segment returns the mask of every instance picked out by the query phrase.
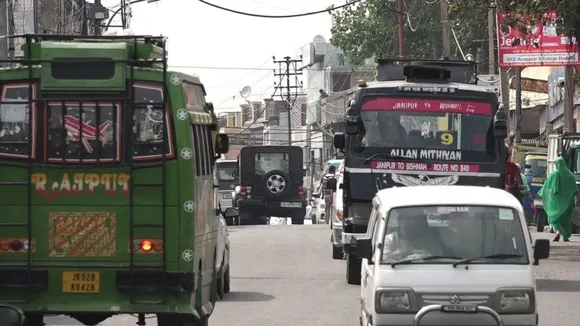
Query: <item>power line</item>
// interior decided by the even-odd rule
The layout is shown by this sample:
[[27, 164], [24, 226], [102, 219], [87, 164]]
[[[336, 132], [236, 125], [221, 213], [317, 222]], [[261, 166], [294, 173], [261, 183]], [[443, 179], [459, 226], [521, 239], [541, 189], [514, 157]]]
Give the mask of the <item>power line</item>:
[[260, 18], [273, 18], [278, 19], [291, 18], [295, 18], [308, 16], [315, 15], [323, 13], [329, 13], [329, 14], [333, 11], [347, 7], [353, 5], [362, 1], [363, 0], [353, 0], [345, 4], [336, 7], [332, 5], [326, 8], [326, 9], [303, 13], [286, 15], [268, 15], [258, 14], [240, 11], [224, 7], [208, 2], [204, 0], [198, 0], [202, 3], [215, 8], [235, 14], [253, 17]]

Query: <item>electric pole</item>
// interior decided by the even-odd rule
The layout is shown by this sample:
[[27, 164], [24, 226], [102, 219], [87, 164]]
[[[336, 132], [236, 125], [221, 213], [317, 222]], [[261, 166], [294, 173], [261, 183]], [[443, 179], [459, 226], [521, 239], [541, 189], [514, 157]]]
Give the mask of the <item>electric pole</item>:
[[404, 59], [405, 55], [404, 46], [405, 48], [405, 38], [404, 31], [405, 19], [405, 15], [404, 0], [398, 0], [398, 30], [399, 52], [399, 59]]
[[440, 0], [440, 13], [442, 28], [442, 58], [449, 58], [451, 55], [450, 30], [450, 27], [448, 17], [448, 5], [447, 0]]
[[[516, 90], [515, 103], [514, 128], [515, 134], [514, 141], [517, 145], [521, 143], [521, 125], [520, 127], [522, 116], [522, 93], [521, 74], [522, 68], [517, 66], [516, 71], [515, 82]], [[509, 107], [508, 110], [509, 113]]]
[[488, 13], [488, 72], [490, 75], [495, 74], [495, 50], [494, 41], [495, 37], [494, 28], [494, 22], [495, 18], [494, 11], [494, 6], [490, 6]]
[[[280, 79], [275, 88], [274, 96], [277, 91], [280, 91], [279, 96], [287, 101], [287, 115], [288, 137], [288, 145], [292, 146], [292, 120], [291, 118], [292, 112], [297, 96], [302, 95], [297, 93], [297, 90], [301, 90], [302, 86], [297, 77], [302, 74], [302, 67], [298, 68], [298, 63], [302, 63], [302, 56], [298, 59], [293, 59], [289, 56], [287, 56], [282, 60], [277, 61], [273, 56], [274, 63], [278, 65], [278, 71], [273, 74]], [[282, 85], [285, 78], [286, 80], [285, 86]], [[285, 95], [282, 91], [285, 90]]]
[[[8, 28], [8, 34], [11, 38], [8, 38], [8, 60], [15, 60], [15, 55], [16, 47], [14, 35], [15, 35], [15, 28], [14, 5], [14, 0], [9, 0], [6, 2], [7, 8], [7, 12], [8, 20], [7, 18]], [[13, 61], [10, 65], [14, 66], [15, 64]]]
[[566, 132], [575, 132], [576, 130], [574, 122], [574, 97], [575, 85], [574, 76], [575, 72], [574, 66], [565, 66], [564, 93], [564, 98], [563, 131]]
[[[102, 19], [99, 18], [101, 18], [100, 15], [96, 15], [94, 21], [94, 28], [93, 35], [98, 36], [100, 36], [102, 31], [101, 24], [102, 26]], [[95, 8], [103, 8], [101, 0], [94, 0], [94, 4]]]

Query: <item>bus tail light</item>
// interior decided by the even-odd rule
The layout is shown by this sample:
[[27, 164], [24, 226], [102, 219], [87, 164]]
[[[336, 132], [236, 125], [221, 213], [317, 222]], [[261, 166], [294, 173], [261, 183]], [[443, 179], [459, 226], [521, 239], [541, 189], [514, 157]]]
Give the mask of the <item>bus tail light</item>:
[[149, 240], [144, 240], [142, 241], [141, 242], [140, 247], [142, 251], [147, 252], [151, 251], [153, 246], [151, 241]]
[[24, 247], [24, 243], [21, 241], [17, 239], [14, 239], [14, 240], [10, 242], [10, 249], [13, 251], [19, 251], [23, 249]]

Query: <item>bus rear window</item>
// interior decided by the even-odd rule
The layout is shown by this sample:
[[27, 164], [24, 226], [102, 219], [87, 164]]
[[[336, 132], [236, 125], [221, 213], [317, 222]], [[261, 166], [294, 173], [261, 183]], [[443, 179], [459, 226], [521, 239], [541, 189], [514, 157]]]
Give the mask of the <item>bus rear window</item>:
[[[2, 103], [0, 106], [0, 156], [6, 157], [19, 158], [35, 158], [35, 147], [36, 135], [35, 131], [36, 121], [36, 107], [33, 103], [33, 110], [29, 109], [29, 95], [30, 87], [26, 84], [16, 84], [12, 85], [4, 85], [2, 88]], [[36, 95], [36, 86], [32, 84], [32, 92]], [[32, 127], [31, 124], [30, 114], [32, 114]]]
[[47, 130], [48, 134], [46, 151], [49, 161], [60, 161], [107, 162], [120, 160], [121, 154], [120, 128], [121, 124], [121, 107], [119, 103], [103, 102], [49, 102], [47, 108]]
[[134, 96], [135, 100], [133, 112], [133, 155], [135, 160], [143, 160], [158, 159], [162, 157], [165, 150], [166, 157], [170, 158], [174, 156], [173, 145], [169, 107], [165, 107], [165, 118], [164, 115], [163, 90], [162, 85], [139, 83], [134, 85]]

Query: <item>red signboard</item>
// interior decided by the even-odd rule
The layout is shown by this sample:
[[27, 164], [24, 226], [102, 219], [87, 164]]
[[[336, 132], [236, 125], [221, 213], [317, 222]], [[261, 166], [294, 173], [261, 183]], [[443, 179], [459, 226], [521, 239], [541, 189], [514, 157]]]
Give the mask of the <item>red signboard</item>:
[[427, 112], [450, 113], [470, 114], [491, 115], [493, 110], [491, 104], [481, 102], [459, 101], [440, 99], [428, 99], [384, 98], [378, 98], [365, 102], [362, 106], [362, 111], [412, 111]]
[[471, 164], [440, 163], [425, 163], [407, 162], [385, 161], [372, 161], [370, 166], [374, 169], [397, 171], [428, 172], [459, 173], [477, 173], [479, 170], [479, 165]]
[[498, 12], [498, 42], [499, 64], [502, 67], [556, 66], [571, 65], [576, 65], [580, 64], [579, 55], [579, 48], [576, 38], [557, 34], [555, 22], [559, 18], [556, 12], [544, 13], [544, 22], [540, 21], [535, 22], [528, 27], [528, 33], [523, 36], [517, 28], [501, 27], [506, 17], [514, 14]]

